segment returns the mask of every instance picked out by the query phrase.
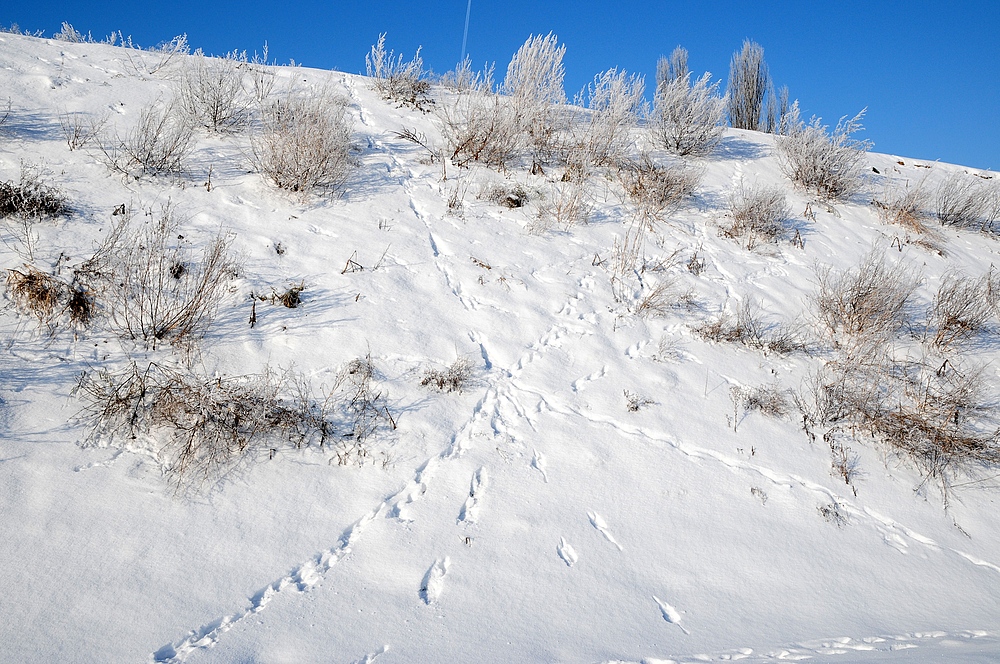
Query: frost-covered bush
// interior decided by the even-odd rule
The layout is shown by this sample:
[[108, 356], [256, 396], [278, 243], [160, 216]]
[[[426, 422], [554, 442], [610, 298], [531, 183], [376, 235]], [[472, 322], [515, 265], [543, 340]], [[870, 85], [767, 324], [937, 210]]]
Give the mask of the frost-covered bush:
[[701, 170], [680, 164], [658, 164], [645, 155], [638, 160], [622, 164], [619, 177], [627, 198], [631, 202], [646, 216], [652, 219], [656, 219], [682, 205], [694, 194], [703, 174]]
[[871, 144], [868, 140], [859, 141], [852, 136], [863, 129], [861, 122], [865, 109], [850, 119], [842, 118], [832, 132], [815, 117], [807, 124], [798, 120], [797, 107], [793, 106], [787, 135], [776, 137], [776, 147], [780, 164], [785, 174], [795, 183], [825, 199], [844, 199], [860, 190], [863, 184], [862, 177], [867, 168], [865, 155]]
[[191, 117], [192, 121], [215, 132], [235, 131], [246, 127], [250, 118], [250, 111], [253, 98], [245, 85], [244, 74], [246, 60], [233, 51], [220, 58], [208, 57], [199, 51], [186, 60], [176, 85], [176, 98], [180, 107]]
[[643, 106], [644, 79], [640, 76], [612, 69], [597, 75], [586, 89], [586, 103], [591, 113], [586, 127], [584, 143], [588, 158], [597, 164], [613, 164], [626, 156], [630, 144], [629, 133], [636, 123]]
[[263, 108], [260, 128], [251, 135], [251, 149], [250, 160], [253, 168], [279, 188], [292, 192], [335, 191], [344, 185], [353, 167], [351, 138], [352, 124], [347, 112], [347, 99], [322, 91], [311, 93], [291, 93]]
[[386, 33], [382, 33], [365, 58], [367, 75], [372, 79], [372, 85], [384, 100], [420, 108], [432, 102], [427, 96], [430, 89], [430, 84], [423, 69], [423, 62], [418, 48], [412, 60], [404, 63], [402, 54], [396, 55], [393, 50], [386, 51], [385, 46]]
[[929, 312], [927, 326], [931, 344], [942, 350], [948, 349], [972, 338], [985, 329], [988, 322], [995, 314], [998, 294], [996, 277], [991, 273], [975, 279], [957, 272], [952, 272], [944, 275]]
[[722, 228], [723, 235], [743, 241], [747, 249], [752, 249], [761, 242], [773, 242], [786, 233], [786, 223], [791, 211], [781, 187], [767, 187], [759, 185], [746, 185], [742, 182], [728, 197], [729, 218], [730, 222]]
[[450, 160], [460, 166], [475, 162], [496, 168], [503, 169], [524, 151], [525, 134], [520, 115], [509, 98], [493, 93], [469, 93], [460, 95], [452, 104], [443, 107], [439, 113], [442, 133]]
[[923, 222], [928, 216], [928, 209], [930, 201], [930, 196], [925, 186], [925, 182], [922, 180], [911, 186], [908, 182], [902, 185], [895, 182], [887, 182], [883, 188], [881, 193], [874, 198], [872, 203], [881, 219], [887, 223], [895, 224], [914, 231], [923, 232], [927, 230]]
[[902, 264], [890, 265], [874, 250], [863, 258], [857, 268], [841, 272], [835, 271], [828, 267], [818, 271], [819, 290], [816, 299], [816, 306], [820, 319], [832, 335], [842, 332], [850, 337], [869, 339], [885, 339], [909, 321], [909, 305], [917, 284], [915, 277]]
[[135, 215], [132, 210], [126, 210], [93, 257], [76, 270], [76, 277], [96, 294], [109, 315], [112, 328], [123, 337], [136, 340], [154, 348], [161, 343], [180, 344], [199, 339], [206, 333], [237, 269], [229, 250], [230, 238], [222, 232], [211, 239], [199, 255], [182, 238], [173, 208], [168, 204], [156, 212], [149, 210], [142, 216]]
[[514, 55], [508, 66], [505, 78], [501, 86], [501, 93], [509, 98], [516, 116], [519, 128], [527, 134], [535, 167], [554, 158], [558, 150], [557, 143], [564, 128], [565, 114], [560, 107], [567, 101], [563, 85], [564, 69], [562, 62], [566, 48], [558, 44], [558, 38], [550, 32], [547, 36], [530, 36]]
[[660, 84], [655, 95], [652, 122], [652, 129], [658, 143], [674, 154], [685, 156], [702, 156], [710, 153], [721, 140], [725, 129], [725, 100], [718, 95], [718, 82], [710, 83], [711, 73], [706, 73], [691, 85], [689, 72]]
[[682, 47], [678, 45], [671, 53], [670, 57], [661, 56], [657, 63], [656, 74], [656, 88], [657, 92], [669, 83], [685, 77], [689, 74], [688, 63], [688, 51]]

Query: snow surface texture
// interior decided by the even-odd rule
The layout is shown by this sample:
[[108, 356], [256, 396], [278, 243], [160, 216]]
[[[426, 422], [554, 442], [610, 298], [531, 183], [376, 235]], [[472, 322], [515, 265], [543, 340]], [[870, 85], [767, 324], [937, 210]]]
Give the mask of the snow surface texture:
[[[399, 428], [372, 442], [370, 462], [340, 466], [330, 449], [276, 447], [199, 494], [177, 494], [154, 455], [77, 444], [88, 439], [72, 389], [80, 372], [122, 361], [121, 341], [99, 325], [85, 334], [47, 333], [9, 307], [4, 311], [0, 424], [0, 579], [0, 661], [121, 662], [670, 662], [799, 659], [835, 662], [997, 661], [1000, 656], [1000, 519], [995, 482], [956, 487], [946, 511], [940, 494], [911, 464], [874, 443], [854, 442], [856, 492], [831, 470], [829, 448], [809, 440], [795, 419], [734, 412], [730, 388], [771, 384], [796, 389], [824, 360], [801, 353], [784, 356], [700, 339], [691, 327], [749, 298], [774, 322], [809, 324], [816, 265], [850, 268], [874, 245], [933, 283], [955, 265], [977, 275], [999, 261], [1000, 244], [973, 231], [941, 230], [942, 254], [910, 242], [903, 229], [881, 223], [863, 196], [828, 208], [791, 186], [778, 167], [771, 136], [730, 130], [715, 155], [699, 162], [705, 174], [694, 201], [657, 226], [646, 253], [705, 259], [701, 275], [669, 266], [697, 303], [662, 317], [638, 318], [616, 302], [602, 261], [624, 231], [622, 205], [611, 183], [591, 190], [592, 223], [538, 235], [527, 233], [535, 208], [507, 209], [475, 197], [482, 185], [505, 177], [485, 169], [447, 168], [392, 132], [413, 127], [435, 144], [440, 134], [433, 115], [385, 103], [357, 76], [281, 66], [272, 70], [279, 82], [327, 86], [348, 98], [360, 165], [340, 197], [303, 200], [280, 193], [246, 168], [246, 136], [200, 134], [184, 175], [126, 182], [108, 171], [93, 148], [68, 151], [58, 117], [80, 111], [127, 129], [143, 104], [171, 96], [170, 70], [150, 75], [117, 48], [0, 35], [0, 80], [13, 110], [0, 135], [0, 179], [17, 180], [21, 159], [42, 164], [72, 204], [72, 215], [37, 224], [36, 266], [82, 261], [107, 231], [111, 211], [122, 203], [174, 204], [192, 238], [228, 229], [243, 260], [243, 273], [199, 351], [209, 375], [239, 375], [292, 365], [319, 386], [352, 359], [370, 354]], [[766, 244], [751, 252], [719, 234], [727, 193], [741, 180], [784, 187], [804, 245]], [[872, 153], [869, 162], [885, 177], [939, 180], [962, 169]], [[472, 361], [471, 378], [461, 391], [440, 392], [420, 384], [426, 370], [450, 366], [458, 357]], [[249, 327], [250, 294], [304, 283], [302, 307], [257, 306], [257, 325]], [[543, 192], [552, 182], [517, 170], [508, 177]], [[447, 201], [456, 187], [464, 201], [461, 217], [449, 213]], [[5, 244], [2, 268], [18, 268], [24, 259]], [[997, 360], [995, 339], [975, 348], [983, 360]], [[994, 393], [1000, 363], [992, 362], [985, 375]], [[366, 269], [341, 272], [350, 259]]]

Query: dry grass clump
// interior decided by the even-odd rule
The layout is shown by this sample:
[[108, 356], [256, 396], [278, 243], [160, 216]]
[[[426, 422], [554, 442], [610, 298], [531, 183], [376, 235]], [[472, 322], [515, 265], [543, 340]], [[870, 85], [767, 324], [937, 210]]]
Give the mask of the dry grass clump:
[[450, 160], [457, 165], [464, 166], [474, 162], [503, 170], [523, 152], [524, 134], [523, 121], [513, 104], [508, 98], [491, 92], [487, 93], [470, 92], [459, 96], [453, 104], [443, 107], [438, 115], [442, 126], [442, 133]]
[[749, 300], [744, 300], [735, 316], [727, 312], [710, 321], [706, 322], [695, 328], [695, 332], [707, 340], [716, 342], [739, 343], [754, 349], [781, 354], [788, 354], [806, 349], [805, 345], [794, 332], [780, 325], [766, 325]]
[[65, 295], [66, 284], [54, 277], [46, 274], [29, 265], [25, 265], [23, 272], [16, 269], [8, 270], [6, 281], [8, 293], [19, 312], [36, 316], [41, 323], [50, 320], [54, 315]]
[[786, 417], [792, 410], [793, 404], [789, 390], [783, 390], [776, 385], [762, 385], [754, 387], [732, 387], [731, 396], [735, 404], [746, 412], [758, 411], [767, 417], [777, 418]]
[[312, 192], [332, 192], [341, 188], [346, 182], [354, 166], [351, 141], [352, 127], [347, 111], [347, 99], [321, 91], [311, 94], [289, 94], [263, 108], [260, 128], [251, 135], [250, 161], [253, 168], [280, 189], [305, 194]]
[[[251, 110], [255, 100], [251, 89], [245, 83], [244, 70], [251, 67], [245, 56], [233, 51], [221, 57], [209, 57], [197, 50], [191, 57], [186, 59], [175, 86], [177, 99], [182, 110], [197, 124], [215, 132], [235, 132], [247, 127], [251, 118]], [[265, 80], [259, 75], [256, 80]]]
[[673, 276], [666, 276], [657, 283], [647, 289], [632, 308], [632, 312], [641, 317], [663, 317], [683, 308], [691, 308], [695, 303], [694, 295], [691, 291], [682, 288], [677, 278]]
[[742, 181], [739, 186], [729, 195], [728, 202], [730, 224], [722, 226], [721, 233], [727, 237], [740, 240], [748, 250], [752, 250], [759, 243], [776, 241], [787, 233], [786, 222], [791, 214], [791, 210], [780, 187], [767, 187], [759, 185], [746, 186]]
[[532, 198], [532, 193], [522, 184], [515, 182], [491, 182], [483, 185], [478, 194], [478, 198], [511, 209], [524, 207]]
[[30, 265], [25, 265], [23, 271], [16, 269], [8, 270], [6, 281], [8, 295], [19, 312], [36, 317], [40, 323], [47, 324], [54, 327], [59, 317], [66, 316], [72, 326], [77, 328], [88, 327], [96, 314], [96, 305], [93, 292], [84, 285], [76, 282], [68, 283], [58, 277], [47, 274]]
[[874, 249], [866, 255], [856, 269], [837, 272], [828, 267], [818, 270], [819, 291], [816, 297], [816, 305], [820, 319], [833, 337], [840, 333], [853, 337], [885, 337], [893, 333], [908, 322], [910, 301], [918, 281], [902, 264], [890, 265]]
[[529, 232], [539, 233], [554, 229], [566, 230], [575, 226], [585, 224], [590, 217], [592, 209], [587, 200], [585, 188], [578, 183], [568, 182], [554, 188], [553, 196], [539, 204], [537, 217], [529, 226]]
[[884, 222], [900, 226], [906, 229], [920, 233], [929, 231], [923, 221], [930, 215], [927, 211], [930, 204], [930, 194], [924, 186], [924, 179], [911, 187], [908, 182], [902, 186], [895, 182], [887, 182], [880, 195], [872, 200], [872, 204], [877, 210], [878, 215]]
[[426, 369], [420, 385], [432, 387], [443, 392], [462, 392], [470, 383], [473, 377], [474, 365], [468, 357], [460, 357], [445, 369]]

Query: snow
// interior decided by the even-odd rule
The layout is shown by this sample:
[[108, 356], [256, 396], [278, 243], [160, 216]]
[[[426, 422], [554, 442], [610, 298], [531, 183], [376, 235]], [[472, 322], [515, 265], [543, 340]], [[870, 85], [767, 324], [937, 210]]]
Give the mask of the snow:
[[[624, 231], [623, 207], [610, 184], [592, 191], [594, 222], [565, 231], [529, 234], [533, 207], [509, 210], [475, 198], [483, 183], [504, 180], [495, 172], [424, 163], [422, 150], [392, 134], [405, 126], [439, 140], [434, 116], [381, 101], [362, 77], [294, 67], [275, 68], [279, 81], [328, 86], [349, 99], [362, 164], [340, 198], [299, 199], [277, 191], [246, 168], [247, 138], [201, 134], [184, 176], [128, 182], [109, 172], [94, 148], [68, 151], [58, 120], [66, 111], [103, 115], [123, 131], [146, 103], [171, 95], [170, 69], [149, 76], [128, 57], [156, 57], [101, 45], [68, 43], [1, 34], [0, 76], [13, 110], [0, 135], [0, 179], [17, 179], [21, 159], [42, 164], [73, 205], [73, 215], [39, 224], [35, 264], [47, 269], [84, 260], [108, 228], [111, 210], [123, 203], [174, 204], [195, 243], [221, 228], [233, 233], [244, 271], [201, 348], [198, 362], [209, 375], [239, 375], [292, 366], [317, 386], [331, 384], [338, 369], [369, 352], [399, 429], [372, 442], [370, 462], [340, 466], [331, 450], [276, 445], [200, 492], [177, 492], [153, 455], [90, 443], [73, 388], [81, 372], [144, 355], [101, 326], [76, 337], [64, 330], [52, 336], [9, 307], [0, 313], [3, 344], [0, 390], [0, 581], [0, 661], [339, 662], [691, 662], [695, 661], [988, 662], [1000, 659], [1000, 524], [995, 481], [957, 486], [948, 506], [912, 465], [871, 441], [851, 443], [861, 471], [856, 493], [830, 470], [829, 449], [809, 441], [794, 416], [770, 420], [757, 412], [733, 414], [730, 387], [776, 384], [797, 390], [824, 358], [802, 354], [783, 356], [702, 340], [690, 327], [749, 298], [770, 321], [809, 325], [816, 265], [850, 268], [874, 245], [921, 275], [925, 300], [943, 273], [958, 266], [975, 276], [999, 262], [1000, 244], [976, 232], [942, 228], [943, 255], [914, 245], [901, 229], [881, 224], [863, 196], [829, 209], [813, 202], [814, 222], [801, 214], [811, 199], [781, 175], [770, 136], [730, 129], [716, 155], [698, 163], [705, 173], [695, 201], [659, 226], [649, 251], [705, 258], [702, 276], [671, 267], [700, 305], [663, 318], [638, 318], [615, 304], [607, 270], [597, 263]], [[742, 179], [786, 188], [805, 246], [766, 245], [751, 253], [717, 233], [726, 192]], [[871, 165], [894, 178], [937, 182], [961, 168], [872, 153]], [[459, 357], [473, 362], [472, 380], [461, 392], [443, 393], [420, 385], [424, 370], [446, 368]], [[258, 324], [249, 327], [250, 295], [304, 283], [302, 308], [257, 305]], [[984, 362], [991, 390], [999, 386], [996, 341], [969, 350]], [[465, 200], [462, 217], [450, 214], [446, 202], [456, 187]], [[516, 171], [511, 178], [544, 191], [547, 179]], [[16, 268], [25, 260], [5, 243], [2, 268]], [[631, 412], [625, 391], [651, 402]], [[821, 514], [832, 506], [842, 523]], [[365, 269], [344, 271], [350, 259]]]

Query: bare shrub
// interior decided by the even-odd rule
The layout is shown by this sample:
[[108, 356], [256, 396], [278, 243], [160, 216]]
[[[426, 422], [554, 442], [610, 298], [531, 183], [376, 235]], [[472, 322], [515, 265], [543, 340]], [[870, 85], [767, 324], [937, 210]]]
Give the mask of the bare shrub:
[[385, 33], [382, 33], [365, 58], [367, 75], [372, 78], [372, 86], [386, 100], [420, 109], [434, 102], [427, 96], [430, 89], [430, 83], [426, 79], [419, 46], [412, 60], [404, 63], [402, 54], [397, 55], [391, 50], [385, 51]]
[[60, 116], [60, 123], [69, 151], [80, 149], [99, 137], [108, 119], [107, 113], [99, 117], [87, 116], [81, 113], [65, 113]]
[[792, 330], [780, 325], [767, 325], [759, 313], [749, 300], [744, 300], [735, 316], [726, 311], [714, 319], [697, 326], [694, 331], [705, 339], [716, 342], [739, 343], [754, 349], [781, 354], [788, 354], [806, 349], [805, 345]]
[[784, 236], [787, 232], [786, 223], [791, 211], [781, 187], [767, 187], [760, 185], [747, 185], [741, 181], [739, 186], [729, 194], [728, 202], [730, 223], [722, 227], [722, 233], [728, 237], [741, 240], [747, 249], [751, 250], [760, 242], [773, 242]]
[[869, 141], [860, 141], [851, 137], [863, 129], [861, 122], [865, 109], [850, 119], [842, 118], [831, 133], [826, 126], [820, 124], [821, 120], [814, 116], [808, 124], [798, 121], [797, 108], [793, 108], [787, 135], [776, 137], [776, 148], [782, 170], [793, 182], [825, 199], [844, 199], [860, 190], [863, 184], [862, 176], [866, 169], [865, 153], [872, 147]]
[[420, 385], [431, 387], [443, 392], [462, 392], [470, 383], [473, 377], [474, 364], [468, 357], [460, 357], [445, 369], [425, 369]]
[[188, 114], [193, 122], [215, 132], [227, 132], [241, 130], [247, 126], [251, 117], [250, 110], [254, 99], [244, 81], [245, 57], [234, 51], [220, 57], [207, 57], [199, 50], [186, 60], [176, 85], [176, 99], [181, 109]]
[[702, 172], [695, 168], [678, 164], [662, 165], [656, 164], [645, 154], [641, 159], [624, 164], [619, 172], [619, 177], [629, 200], [650, 217], [658, 219], [681, 206], [692, 197], [702, 177]]
[[922, 179], [912, 187], [907, 183], [902, 186], [895, 182], [887, 182], [879, 196], [873, 199], [872, 205], [876, 207], [878, 215], [884, 222], [900, 226], [909, 230], [921, 233], [926, 233], [928, 229], [923, 222], [927, 218], [930, 196], [925, 187], [925, 179]]
[[819, 316], [831, 335], [842, 333], [852, 337], [869, 338], [886, 338], [909, 321], [909, 306], [917, 281], [902, 264], [890, 265], [874, 249], [864, 257], [856, 269], [837, 273], [827, 266], [818, 270], [819, 289], [816, 298], [816, 305]]
[[183, 160], [190, 152], [193, 139], [193, 129], [183, 114], [173, 105], [154, 104], [140, 110], [138, 120], [131, 130], [122, 138], [115, 132], [102, 138], [100, 146], [109, 168], [127, 177], [138, 179], [144, 175], [153, 176], [183, 172]]
[[728, 85], [726, 98], [730, 125], [735, 128], [761, 131], [765, 129], [766, 120], [762, 114], [765, 96], [773, 86], [767, 65], [764, 59], [764, 50], [758, 43], [745, 39], [741, 50], [734, 53], [731, 59]]
[[254, 169], [280, 189], [305, 194], [312, 192], [334, 192], [345, 184], [353, 167], [351, 138], [352, 128], [347, 112], [347, 99], [322, 91], [311, 94], [290, 94], [264, 107], [260, 129], [251, 134], [251, 146], [250, 161]]
[[934, 347], [945, 350], [970, 339], [983, 331], [990, 319], [994, 316], [996, 301], [995, 285], [990, 274], [974, 279], [957, 272], [945, 274], [935, 296], [928, 317], [928, 332], [933, 335], [930, 340]]
[[583, 141], [588, 158], [595, 163], [608, 165], [616, 163], [625, 158], [630, 144], [629, 132], [636, 124], [639, 114], [643, 107], [644, 80], [641, 76], [611, 69], [597, 75], [586, 89], [586, 101], [590, 114]]
[[731, 390], [731, 397], [735, 407], [747, 412], [759, 411], [766, 416], [774, 418], [781, 418], [786, 416], [791, 412], [793, 404], [788, 390], [784, 390], [776, 385], [761, 385], [754, 387], [744, 387], [734, 386]]
[[987, 212], [988, 199], [984, 186], [976, 179], [961, 172], [957, 172], [952, 174], [940, 184], [935, 193], [934, 200], [935, 215], [942, 225], [962, 227], [971, 227], [983, 225], [983, 218]]
[[95, 255], [77, 270], [78, 278], [98, 293], [109, 309], [112, 326], [124, 337], [139, 340], [154, 349], [159, 342], [178, 344], [198, 339], [205, 334], [237, 270], [229, 251], [230, 238], [221, 232], [210, 240], [199, 258], [190, 247], [181, 240], [173, 208], [167, 204], [155, 216], [151, 209], [139, 220], [130, 210], [116, 223]]
[[655, 404], [656, 402], [648, 398], [628, 390], [623, 391], [626, 402], [626, 410], [630, 412], [637, 412], [646, 407]]
[[539, 204], [537, 216], [529, 227], [529, 231], [539, 233], [556, 228], [565, 230], [588, 222], [592, 209], [587, 200], [585, 188], [577, 183], [564, 183], [560, 186], [554, 186], [552, 195], [547, 199]]
[[186, 34], [178, 35], [169, 40], [147, 49], [143, 49], [138, 45], [133, 43], [131, 35], [125, 38], [119, 30], [116, 37], [114, 32], [105, 42], [113, 45], [117, 43], [122, 48], [132, 70], [141, 77], [153, 76], [165, 70], [182, 56], [188, 54], [190, 50]]
[[665, 82], [658, 86], [654, 102], [652, 121], [653, 132], [659, 144], [674, 154], [685, 156], [703, 156], [711, 153], [721, 140], [725, 129], [725, 100], [718, 95], [719, 82], [710, 83], [711, 74], [707, 72], [692, 85], [689, 73]]

